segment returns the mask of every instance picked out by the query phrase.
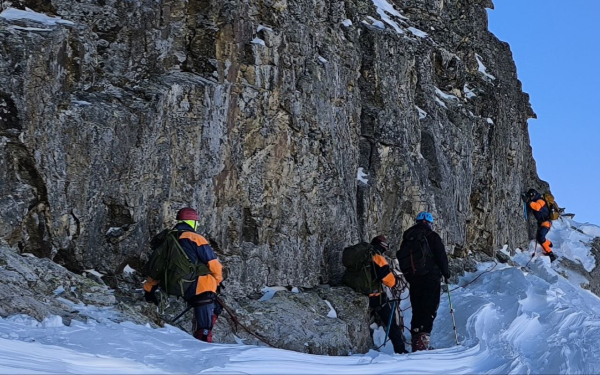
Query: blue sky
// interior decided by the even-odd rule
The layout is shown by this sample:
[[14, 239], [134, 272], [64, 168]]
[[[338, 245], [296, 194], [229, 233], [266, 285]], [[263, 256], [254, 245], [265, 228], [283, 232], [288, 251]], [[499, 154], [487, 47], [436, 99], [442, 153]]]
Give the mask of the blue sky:
[[524, 91], [530, 94], [533, 108], [539, 119], [529, 121], [529, 128], [534, 155], [540, 177], [549, 182], [559, 205], [576, 214], [575, 221], [600, 224], [600, 133], [600, 4], [600, 0], [574, 0], [570, 1], [546, 0], [495, 0], [495, 10], [489, 10], [489, 28], [499, 39], [509, 43], [517, 66], [518, 77], [522, 81]]

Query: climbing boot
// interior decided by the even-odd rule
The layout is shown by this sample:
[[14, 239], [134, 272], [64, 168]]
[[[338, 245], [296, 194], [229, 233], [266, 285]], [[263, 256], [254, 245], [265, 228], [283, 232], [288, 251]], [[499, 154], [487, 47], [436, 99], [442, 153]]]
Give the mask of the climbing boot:
[[412, 340], [412, 352], [420, 351], [424, 350], [428, 350], [430, 346], [430, 334], [428, 333], [417, 333], [413, 335]]
[[548, 255], [550, 258], [551, 262], [553, 262], [557, 259], [556, 255], [552, 252], [551, 251]]

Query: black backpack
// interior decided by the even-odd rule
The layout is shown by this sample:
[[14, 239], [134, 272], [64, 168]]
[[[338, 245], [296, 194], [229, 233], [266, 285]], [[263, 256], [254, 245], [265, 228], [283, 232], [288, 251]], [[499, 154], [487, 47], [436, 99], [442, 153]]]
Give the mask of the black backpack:
[[396, 254], [402, 273], [409, 275], [423, 275], [427, 273], [431, 270], [430, 262], [427, 261], [433, 257], [433, 256], [426, 237], [431, 232], [428, 230], [420, 230], [416, 229], [405, 234], [400, 250]]
[[145, 271], [148, 276], [155, 280], [159, 280], [161, 289], [168, 294], [183, 297], [187, 288], [197, 280], [198, 276], [210, 275], [210, 270], [206, 264], [200, 262], [197, 264], [192, 263], [180, 244], [178, 240], [182, 232], [175, 230], [164, 230], [155, 236], [151, 241], [151, 248], [154, 250], [146, 266]]

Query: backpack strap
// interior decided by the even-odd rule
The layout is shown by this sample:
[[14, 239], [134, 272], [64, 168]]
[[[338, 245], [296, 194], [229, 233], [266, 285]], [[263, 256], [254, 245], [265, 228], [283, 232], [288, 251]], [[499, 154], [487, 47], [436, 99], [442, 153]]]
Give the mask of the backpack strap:
[[[190, 259], [186, 252], [183, 250], [182, 246], [178, 242], [181, 235], [182, 234], [188, 231], [172, 230], [168, 233], [168, 236], [172, 236], [172, 238], [173, 238], [177, 248], [185, 257], [189, 262], [193, 264]], [[175, 237], [174, 232], [178, 233], [177, 237], [176, 235]]]
[[[371, 282], [373, 280], [377, 281], [377, 274], [375, 261], [373, 259], [374, 256], [377, 252], [371, 244], [369, 244], [369, 251], [367, 252], [371, 266], [371, 270], [367, 270], [367, 269], [368, 268], [363, 266], [363, 270], [365, 273], [366, 278]], [[379, 293], [380, 299], [380, 303], [381, 301], [381, 295], [383, 291], [381, 284], [379, 281], [377, 291], [372, 290], [371, 293]], [[370, 276], [369, 272], [371, 272]]]
[[[175, 246], [179, 251], [186, 259], [190, 265], [190, 271], [193, 271], [195, 275], [199, 273], [199, 270], [206, 268], [210, 271], [207, 265], [201, 262], [199, 263], [193, 263], [179, 242], [179, 239], [182, 234], [190, 231], [182, 230], [175, 230], [177, 229], [171, 231], [166, 235], [172, 237], [173, 241], [174, 239]], [[184, 295], [183, 283], [180, 282], [181, 295]], [[192, 282], [196, 280], [181, 280], [187, 282]], [[167, 280], [166, 275], [167, 270], [165, 268], [165, 280]], [[167, 285], [164, 286], [167, 288]], [[177, 235], [174, 234], [177, 233]]]
[[[550, 205], [543, 195], [542, 194], [541, 199], [544, 201], [548, 214], [541, 219], [543, 220], [538, 220], [538, 223], [542, 223], [547, 221], [551, 221], [551, 210]], [[540, 211], [541, 213], [541, 210]]]

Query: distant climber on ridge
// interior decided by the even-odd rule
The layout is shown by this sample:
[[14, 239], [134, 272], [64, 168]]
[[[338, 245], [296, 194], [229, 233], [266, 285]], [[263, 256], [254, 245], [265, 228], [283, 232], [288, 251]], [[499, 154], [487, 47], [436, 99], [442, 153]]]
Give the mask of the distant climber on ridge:
[[544, 198], [536, 189], [531, 189], [521, 195], [522, 199], [533, 214], [537, 221], [537, 230], [536, 239], [543, 249], [543, 255], [550, 257], [551, 262], [557, 259], [552, 250], [552, 243], [546, 237], [551, 227], [551, 220], [557, 219], [560, 215], [558, 206], [554, 207], [555, 203], [552, 196], [553, 207], [550, 207], [548, 202]]
[[389, 333], [389, 337], [393, 345], [394, 352], [398, 354], [407, 353], [402, 330], [394, 318], [396, 302], [391, 304], [383, 290], [382, 284], [390, 288], [395, 288], [400, 280], [394, 276], [387, 261], [383, 255], [389, 248], [388, 242], [385, 236], [380, 235], [372, 239], [371, 243], [363, 242], [344, 249], [342, 260], [346, 270], [343, 279], [343, 283], [358, 292], [369, 296], [369, 306], [372, 312], [376, 312]]
[[397, 253], [397, 258], [402, 272], [410, 285], [410, 298], [412, 309], [411, 331], [412, 339], [412, 352], [430, 349], [430, 337], [434, 321], [436, 317], [440, 301], [441, 283], [442, 275], [446, 284], [451, 276], [448, 265], [448, 260], [445, 248], [439, 235], [433, 229], [434, 218], [430, 212], [420, 212], [416, 218], [416, 224], [404, 232], [400, 249]]
[[176, 215], [177, 225], [171, 230], [165, 229], [154, 237], [151, 242], [153, 252], [146, 266], [147, 280], [144, 285], [144, 299], [157, 305], [160, 304], [155, 293], [158, 286], [167, 294], [183, 297], [189, 305], [193, 306], [194, 311], [193, 324], [193, 336], [199, 340], [212, 343], [212, 329], [222, 308], [217, 301], [217, 289], [223, 279], [222, 274], [222, 266], [208, 242], [204, 237], [194, 231], [198, 228], [199, 216], [194, 209], [188, 207], [180, 209]]

